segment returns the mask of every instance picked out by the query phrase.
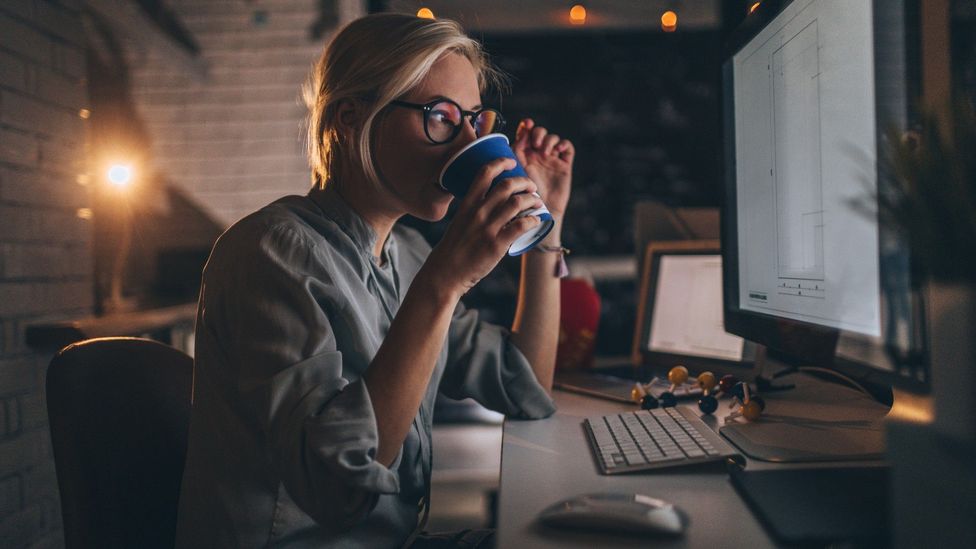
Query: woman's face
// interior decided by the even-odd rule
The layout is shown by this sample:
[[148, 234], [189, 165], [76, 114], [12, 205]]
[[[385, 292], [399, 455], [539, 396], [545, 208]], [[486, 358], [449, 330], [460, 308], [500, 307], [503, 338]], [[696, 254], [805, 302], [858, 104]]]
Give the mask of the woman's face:
[[[427, 138], [424, 129], [424, 111], [390, 105], [377, 127], [374, 144], [375, 160], [383, 188], [389, 196], [390, 206], [400, 211], [428, 221], [436, 221], [445, 217], [453, 196], [440, 188], [437, 181], [442, 168], [452, 155], [477, 137], [467, 117], [462, 125], [462, 129], [453, 140], [445, 144], [433, 144]], [[467, 111], [478, 111], [481, 107], [477, 75], [473, 66], [463, 55], [450, 53], [440, 58], [432, 67], [425, 79], [414, 89], [399, 99], [422, 105], [439, 98], [451, 99]]]

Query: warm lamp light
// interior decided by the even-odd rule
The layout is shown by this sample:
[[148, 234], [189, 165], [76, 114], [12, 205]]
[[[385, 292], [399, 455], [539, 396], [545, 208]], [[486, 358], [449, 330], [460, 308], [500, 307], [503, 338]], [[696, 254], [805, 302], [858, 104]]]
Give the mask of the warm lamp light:
[[752, 4], [749, 9], [749, 13], [751, 14], [759, 7], [760, 3], [761, 2], [756, 2]]
[[584, 6], [578, 4], [571, 7], [569, 16], [571, 24], [576, 25], [582, 25], [585, 23], [586, 15], [586, 10]]
[[677, 14], [673, 11], [670, 10], [663, 13], [661, 17], [661, 24], [663, 32], [674, 32], [676, 29], [678, 19]]
[[433, 12], [428, 8], [425, 7], [418, 10], [416, 16], [420, 18], [431, 19], [435, 19]]
[[131, 166], [123, 164], [114, 164], [108, 169], [107, 174], [108, 181], [114, 185], [120, 187], [125, 187], [132, 181], [132, 170]]

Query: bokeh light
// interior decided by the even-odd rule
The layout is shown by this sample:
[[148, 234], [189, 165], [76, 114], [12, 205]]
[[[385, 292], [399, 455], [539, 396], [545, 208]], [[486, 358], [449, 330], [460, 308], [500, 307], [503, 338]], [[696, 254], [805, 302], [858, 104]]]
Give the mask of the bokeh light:
[[107, 170], [107, 177], [109, 182], [118, 187], [125, 187], [131, 182], [133, 174], [131, 166], [124, 164], [114, 164]]
[[678, 17], [674, 11], [669, 10], [663, 13], [661, 17], [661, 23], [662, 29], [666, 32], [673, 32], [676, 30]]
[[586, 18], [586, 10], [584, 6], [578, 4], [571, 7], [569, 16], [570, 18], [570, 23], [574, 25], [584, 25]]
[[436, 19], [431, 9], [424, 7], [419, 9], [416, 15], [420, 18], [431, 19]]

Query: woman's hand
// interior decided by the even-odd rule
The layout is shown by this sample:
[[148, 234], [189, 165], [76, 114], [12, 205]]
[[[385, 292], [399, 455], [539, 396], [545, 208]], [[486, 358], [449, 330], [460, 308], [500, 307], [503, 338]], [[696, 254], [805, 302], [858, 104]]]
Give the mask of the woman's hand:
[[536, 125], [532, 119], [522, 119], [516, 132], [516, 138], [512, 148], [531, 179], [538, 185], [539, 191], [547, 207], [554, 216], [561, 218], [567, 207], [571, 189], [572, 170], [575, 153], [573, 144], [568, 139], [561, 139], [558, 135], [550, 134], [546, 128]]
[[537, 216], [515, 217], [522, 211], [541, 207], [542, 201], [533, 193], [537, 192], [536, 182], [526, 178], [508, 178], [491, 187], [492, 180], [504, 171], [514, 168], [516, 164], [512, 158], [502, 158], [493, 161], [483, 167], [460, 204], [444, 236], [431, 253], [424, 266], [425, 275], [433, 277], [436, 287], [454, 292], [460, 297], [476, 284], [495, 267], [518, 236], [541, 223]]

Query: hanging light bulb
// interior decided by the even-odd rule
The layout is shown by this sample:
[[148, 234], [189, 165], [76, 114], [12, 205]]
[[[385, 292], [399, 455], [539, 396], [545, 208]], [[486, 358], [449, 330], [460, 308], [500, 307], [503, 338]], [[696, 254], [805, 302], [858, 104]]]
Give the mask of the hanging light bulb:
[[676, 13], [672, 10], [668, 10], [662, 14], [661, 19], [661, 27], [664, 32], [673, 32], [676, 30], [678, 17]]
[[572, 7], [569, 14], [570, 20], [571, 25], [584, 25], [586, 18], [586, 10], [584, 6], [578, 4]]

